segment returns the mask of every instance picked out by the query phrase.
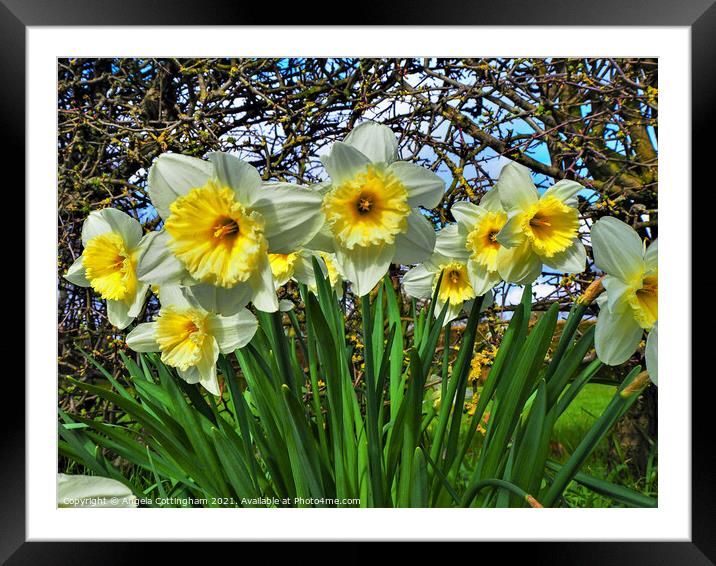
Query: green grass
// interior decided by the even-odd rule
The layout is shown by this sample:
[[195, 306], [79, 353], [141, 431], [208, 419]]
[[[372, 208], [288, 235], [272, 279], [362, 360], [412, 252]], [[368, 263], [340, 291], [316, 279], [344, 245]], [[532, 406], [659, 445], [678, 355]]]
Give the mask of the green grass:
[[599, 416], [604, 410], [614, 394], [614, 386], [588, 383], [557, 421], [554, 430], [554, 439], [562, 444], [567, 451], [571, 453]]

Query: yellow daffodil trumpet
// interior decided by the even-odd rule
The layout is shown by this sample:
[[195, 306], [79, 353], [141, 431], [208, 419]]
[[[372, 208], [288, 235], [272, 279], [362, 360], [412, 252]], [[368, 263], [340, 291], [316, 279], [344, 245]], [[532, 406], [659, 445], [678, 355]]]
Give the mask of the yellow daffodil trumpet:
[[228, 187], [221, 187], [210, 179], [203, 187], [191, 189], [188, 194], [178, 198], [170, 207], [171, 213], [164, 226], [171, 237], [170, 246], [177, 258], [184, 263], [190, 275], [198, 280], [227, 288], [248, 280], [257, 270], [259, 258], [267, 252], [268, 245], [264, 233], [264, 220], [258, 212], [248, 212], [242, 204], [236, 201], [235, 192]]
[[347, 249], [351, 250], [356, 246], [367, 246], [394, 243], [397, 235], [404, 232], [407, 227], [407, 217], [412, 210], [407, 202], [407, 191], [396, 175], [385, 168], [369, 164], [364, 171], [341, 183], [324, 198], [323, 209], [326, 220], [339, 243]]
[[[475, 293], [468, 279], [466, 264], [457, 262], [450, 262], [439, 266], [442, 275], [440, 287], [438, 291], [438, 301], [441, 305], [448, 302], [452, 305], [457, 305], [461, 306], [465, 302], [475, 298]], [[436, 277], [435, 283], [438, 282]]]
[[493, 272], [497, 272], [497, 256], [501, 246], [497, 239], [497, 235], [507, 221], [507, 215], [501, 211], [486, 211], [474, 224], [467, 236], [466, 241], [467, 248], [470, 253], [470, 259], [483, 266], [489, 271]]

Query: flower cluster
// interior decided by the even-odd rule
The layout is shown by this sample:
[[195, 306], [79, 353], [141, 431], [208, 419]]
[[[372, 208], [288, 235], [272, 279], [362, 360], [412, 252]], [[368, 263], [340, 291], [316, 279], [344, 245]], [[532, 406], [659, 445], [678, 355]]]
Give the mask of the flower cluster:
[[[255, 168], [231, 154], [211, 153], [206, 160], [175, 154], [160, 155], [148, 173], [148, 194], [163, 223], [162, 229], [143, 235], [140, 223], [121, 211], [109, 209], [91, 212], [82, 229], [83, 253], [65, 275], [75, 285], [91, 287], [106, 301], [109, 321], [120, 329], [127, 327], [141, 312], [150, 287], [156, 292], [162, 305], [156, 321], [137, 325], [126, 338], [129, 346], [138, 351], [155, 351], [189, 383], [201, 383], [210, 393], [219, 394], [216, 364], [219, 353], [228, 353], [249, 343], [258, 325], [247, 305], [268, 313], [283, 310], [275, 290], [292, 279], [315, 289], [314, 259], [339, 295], [346, 280], [356, 295], [366, 296], [387, 272], [391, 263], [415, 265], [403, 278], [404, 290], [413, 297], [428, 298], [437, 290], [436, 315], [447, 305], [446, 324], [483, 295], [490, 301], [492, 288], [501, 281], [525, 285], [538, 279], [544, 266], [562, 273], [581, 273], [586, 267], [586, 250], [580, 239], [576, 194], [584, 188], [574, 181], [560, 181], [540, 195], [526, 167], [512, 162], [504, 167], [495, 186], [477, 204], [458, 202], [450, 209], [456, 221], [437, 233], [420, 208], [433, 209], [443, 199], [444, 181], [431, 170], [399, 159], [397, 139], [388, 127], [367, 121], [354, 129], [342, 142], [336, 142], [321, 160], [330, 180], [312, 187], [263, 181]], [[621, 363], [635, 352], [644, 330], [651, 330], [646, 354], [655, 369], [657, 302], [656, 242], [646, 249], [632, 228], [610, 217], [596, 223], [591, 234], [596, 265], [608, 274], [597, 327], [596, 349], [601, 359], [610, 364]]]

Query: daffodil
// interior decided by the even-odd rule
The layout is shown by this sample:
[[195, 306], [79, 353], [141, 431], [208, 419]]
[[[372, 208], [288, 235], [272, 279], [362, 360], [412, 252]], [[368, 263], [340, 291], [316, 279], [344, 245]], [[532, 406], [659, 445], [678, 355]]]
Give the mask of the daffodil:
[[541, 273], [543, 264], [560, 272], [578, 273], [584, 270], [586, 261], [586, 251], [579, 238], [579, 215], [576, 206], [576, 195], [584, 187], [572, 180], [561, 180], [540, 195], [535, 186], [527, 168], [512, 161], [503, 168], [498, 179], [497, 188], [502, 207], [507, 215], [507, 220], [495, 239], [503, 247], [497, 252], [496, 265], [501, 278], [511, 283], [526, 284], [533, 282]]
[[396, 137], [388, 127], [371, 122], [366, 122], [358, 126], [341, 142], [334, 143], [328, 155], [322, 157], [322, 161], [330, 177], [330, 184], [315, 192], [323, 194], [322, 210], [325, 220], [324, 228], [313, 243], [315, 248], [334, 253], [338, 268], [352, 284], [356, 295], [366, 295], [385, 274], [391, 262], [409, 264], [417, 263], [428, 258], [434, 249], [435, 234], [431, 223], [418, 211], [416, 207], [434, 208], [441, 200], [444, 190], [444, 182], [433, 172], [415, 164], [398, 160], [398, 149]]
[[444, 227], [437, 238], [436, 251], [444, 256], [457, 259], [466, 265], [468, 277], [476, 296], [484, 295], [501, 281], [497, 266], [498, 255], [502, 249], [509, 253], [495, 238], [507, 221], [507, 215], [501, 206], [497, 190], [494, 188], [487, 192], [478, 205], [463, 201], [452, 206], [451, 211], [458, 223]]
[[250, 301], [260, 310], [274, 313], [278, 306], [268, 254], [289, 254], [313, 237], [321, 226], [320, 194], [307, 188], [285, 183], [263, 183], [255, 168], [232, 155], [218, 152], [209, 154], [208, 161], [177, 154], [164, 154], [158, 158], [149, 171], [148, 188], [151, 201], [164, 221], [164, 229], [155, 235], [139, 261], [140, 279], [155, 284], [181, 284], [191, 286], [194, 297], [202, 306], [228, 316]]
[[162, 305], [156, 321], [137, 325], [127, 336], [126, 341], [129, 347], [138, 352], [161, 352], [161, 361], [177, 369], [179, 376], [189, 383], [199, 383], [214, 395], [220, 395], [216, 366], [219, 353], [228, 354], [244, 346], [251, 340], [257, 329], [257, 322], [252, 313], [243, 307], [236, 314], [226, 317], [208, 311], [201, 307], [186, 290], [176, 286], [164, 286], [160, 289]]
[[[440, 279], [440, 287], [437, 292], [435, 316], [439, 315], [447, 302], [448, 308], [444, 322], [446, 324], [457, 317], [463, 308], [470, 309], [475, 298], [482, 295], [489, 294], [488, 299], [483, 301], [484, 307], [492, 301], [492, 297], [490, 289], [483, 290], [478, 296], [472, 283], [466, 260], [447, 256], [437, 251], [432, 254], [429, 260], [409, 270], [403, 278], [403, 287], [408, 295], [422, 299], [430, 298], [434, 294], [436, 285]], [[444, 228], [437, 236], [436, 249], [445, 249], [444, 239], [455, 237], [450, 233], [446, 234]]]
[[83, 225], [81, 239], [84, 249], [82, 254], [69, 269], [65, 276], [68, 281], [82, 287], [90, 287], [106, 301], [108, 318], [113, 325], [121, 329], [127, 327], [140, 313], [143, 307], [149, 285], [137, 279], [137, 261], [149, 239], [142, 236], [142, 227], [138, 221], [119, 210], [108, 208], [90, 213]]
[[657, 344], [656, 329], [658, 317], [658, 243], [655, 239], [648, 248], [633, 228], [614, 217], [605, 217], [594, 223], [591, 231], [592, 249], [596, 266], [606, 273], [603, 282], [606, 293], [599, 296], [597, 300], [600, 306], [595, 335], [595, 346], [598, 358], [608, 365], [619, 365], [633, 355], [642, 339], [644, 331], [651, 332], [647, 341], [647, 366], [653, 381], [657, 380], [656, 348]]

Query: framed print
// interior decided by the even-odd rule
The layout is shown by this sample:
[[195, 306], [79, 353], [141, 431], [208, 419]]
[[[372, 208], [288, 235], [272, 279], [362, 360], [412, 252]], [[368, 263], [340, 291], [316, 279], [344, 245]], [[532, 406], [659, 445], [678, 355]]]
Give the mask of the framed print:
[[707, 380], [692, 379], [692, 352], [710, 333], [691, 329], [692, 228], [706, 224], [690, 210], [705, 177], [715, 89], [711, 66], [716, 9], [705, 1], [676, 6], [603, 4], [515, 3], [488, 10], [458, 2], [405, 6], [390, 17], [359, 15], [348, 27], [281, 13], [274, 21], [235, 9], [172, 3], [115, 7], [66, 1], [49, 6], [3, 0], [3, 117], [11, 147], [25, 147], [25, 167], [8, 167], [10, 187], [25, 186], [26, 362], [24, 399], [9, 399], [4, 449], [1, 558], [9, 563], [127, 562], [140, 542], [161, 541], [165, 558], [180, 557], [173, 541], [445, 541], [494, 542], [509, 558], [568, 563], [714, 563], [716, 549]]

